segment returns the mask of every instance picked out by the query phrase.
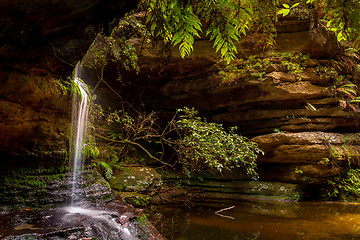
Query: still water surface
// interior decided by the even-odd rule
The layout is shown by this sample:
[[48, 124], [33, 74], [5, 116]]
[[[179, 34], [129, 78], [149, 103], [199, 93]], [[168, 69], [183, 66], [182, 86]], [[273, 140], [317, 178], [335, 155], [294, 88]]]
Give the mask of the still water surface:
[[[316, 203], [312, 202], [292, 203], [266, 202], [248, 202], [244, 201], [240, 202], [223, 204], [207, 204], [188, 208], [184, 208], [177, 206], [154, 206], [150, 207], [146, 210], [148, 218], [168, 240], [244, 240], [296, 240], [300, 239], [319, 240], [337, 240], [360, 239], [360, 204], [332, 203]], [[229, 210], [220, 213], [229, 217], [222, 217], [215, 214], [216, 211], [232, 206], [236, 206]]]

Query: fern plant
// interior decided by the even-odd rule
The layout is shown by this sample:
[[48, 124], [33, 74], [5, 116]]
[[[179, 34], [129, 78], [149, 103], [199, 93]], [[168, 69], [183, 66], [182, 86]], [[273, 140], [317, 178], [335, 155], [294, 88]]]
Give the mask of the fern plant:
[[[251, 26], [251, 22], [254, 18], [252, 16], [255, 12], [253, 11], [259, 3], [266, 3], [269, 1], [239, 0], [211, 0], [207, 1], [197, 0], [191, 1], [166, 0], [162, 1], [156, 0], [142, 0], [141, 5], [148, 9], [148, 14], [146, 18], [146, 23], [152, 36], [157, 38], [161, 37], [166, 43], [170, 43], [179, 48], [180, 56], [184, 58], [193, 51], [194, 38], [200, 37], [200, 33], [204, 31], [213, 43], [216, 52], [220, 52], [222, 58], [228, 63], [235, 58], [237, 51], [235, 44], [241, 36], [246, 35]], [[269, 2], [277, 2], [277, 0], [273, 0]]]
[[106, 162], [102, 161], [98, 162], [98, 167], [102, 169], [103, 175], [106, 180], [110, 180], [113, 174], [113, 170], [112, 170], [111, 166], [109, 166]]
[[177, 14], [177, 18], [178, 22], [177, 21], [175, 32], [172, 38], [172, 43], [175, 47], [178, 43], [179, 45], [180, 56], [183, 58], [188, 55], [190, 55], [193, 50], [194, 36], [200, 37], [198, 31], [202, 31], [201, 27], [201, 23], [198, 17], [194, 13], [191, 5], [187, 5], [184, 9], [183, 15], [179, 10], [181, 9], [176, 9], [175, 14]]

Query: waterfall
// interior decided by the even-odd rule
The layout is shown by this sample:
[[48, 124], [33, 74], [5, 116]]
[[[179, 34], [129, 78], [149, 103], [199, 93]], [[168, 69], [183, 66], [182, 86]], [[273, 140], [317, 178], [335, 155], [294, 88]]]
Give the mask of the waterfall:
[[[104, 240], [110, 240], [114, 239], [125, 240], [134, 240], [163, 239], [160, 235], [145, 218], [138, 222], [131, 220], [131, 218], [141, 218], [142, 212], [137, 213], [133, 212], [123, 212], [117, 211], [117, 203], [109, 204], [107, 206], [113, 206], [115, 210], [100, 210], [90, 207], [86, 202], [85, 197], [83, 200], [81, 195], [83, 185], [84, 159], [83, 152], [85, 144], [85, 139], [89, 110], [89, 106], [87, 88], [80, 78], [79, 71], [82, 65], [78, 64], [76, 67], [74, 83], [79, 87], [79, 96], [75, 93], [72, 109], [72, 125], [70, 151], [71, 149], [69, 165], [71, 178], [71, 205], [62, 208], [63, 213], [62, 221], [68, 224], [75, 225], [81, 225], [85, 228], [81, 239], [92, 239], [94, 236]], [[80, 239], [79, 236], [75, 239]]]
[[[72, 109], [72, 138], [73, 142], [71, 148], [71, 153], [70, 169], [72, 176], [71, 205], [74, 205], [75, 201], [78, 201], [80, 197], [79, 193], [81, 185], [82, 177], [82, 172], [84, 164], [83, 153], [83, 148], [85, 144], [85, 136], [88, 117], [89, 110], [88, 97], [85, 84], [82, 82], [78, 76], [78, 70], [79, 66], [77, 64], [75, 72], [75, 77], [74, 81], [79, 88], [81, 96], [76, 96], [77, 94], [74, 97]], [[78, 97], [82, 98], [79, 105]]]

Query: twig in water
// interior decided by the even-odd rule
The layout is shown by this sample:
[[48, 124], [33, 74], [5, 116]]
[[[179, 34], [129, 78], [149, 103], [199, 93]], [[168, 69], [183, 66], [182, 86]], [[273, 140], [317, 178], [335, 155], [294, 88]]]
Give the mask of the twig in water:
[[228, 210], [235, 208], [235, 206], [231, 206], [231, 207], [221, 209], [215, 212], [215, 214], [221, 217], [232, 219], [236, 219], [233, 217], [221, 214], [220, 213], [220, 212]]

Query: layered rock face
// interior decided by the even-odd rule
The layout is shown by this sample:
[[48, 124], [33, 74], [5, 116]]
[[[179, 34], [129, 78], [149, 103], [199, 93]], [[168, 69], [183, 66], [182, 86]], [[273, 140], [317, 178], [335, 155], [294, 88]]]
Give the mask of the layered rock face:
[[284, 181], [294, 183], [302, 182], [307, 184], [316, 183], [326, 183], [328, 178], [339, 174], [344, 166], [350, 166], [357, 167], [360, 163], [360, 138], [359, 134], [345, 134], [321, 132], [318, 131], [314, 132], [288, 133], [275, 133], [256, 137], [252, 139], [259, 144], [259, 146], [267, 153], [258, 159], [259, 164], [265, 166], [261, 174], [263, 179], [275, 181]]
[[[228, 66], [218, 62], [219, 57], [213, 51], [207, 38], [195, 41], [194, 54], [182, 60], [177, 54], [177, 49], [172, 49], [169, 62], [162, 64], [157, 54], [159, 49], [149, 47], [144, 49], [140, 62], [142, 70], [141, 81], [148, 80], [147, 84], [143, 83], [126, 89], [123, 94], [134, 103], [141, 99], [149, 109], [157, 109], [162, 116], [169, 116], [176, 108], [193, 107], [210, 120], [229, 126], [237, 126], [240, 133], [253, 138], [265, 152], [265, 156], [259, 158], [259, 182], [250, 181], [241, 173], [223, 173], [222, 178], [215, 174], [196, 177], [189, 185], [189, 189], [200, 191], [199, 196], [212, 196], [216, 198], [239, 198], [241, 194], [260, 196], [277, 196], [290, 199], [317, 198], [327, 191], [314, 193], [327, 185], [329, 179], [340, 174], [349, 164], [356, 169], [359, 158], [359, 135], [360, 125], [358, 107], [353, 110], [349, 104], [349, 99], [341, 101], [344, 95], [339, 89], [350, 81], [357, 83], [357, 76], [343, 68], [339, 68], [331, 58], [340, 53], [340, 47], [332, 35], [320, 27], [312, 29], [310, 20], [299, 20], [290, 18], [280, 22], [278, 26], [279, 33], [276, 48], [271, 52], [265, 53], [251, 47], [254, 39], [248, 36], [238, 43], [240, 57]], [[162, 172], [164, 183], [180, 183], [180, 179]], [[135, 45], [140, 41], [133, 40]]]
[[6, 156], [4, 160], [9, 163], [18, 158], [40, 155], [51, 157], [55, 157], [59, 154], [63, 156], [64, 161], [69, 144], [68, 140], [70, 129], [70, 115], [71, 109], [70, 84], [66, 85], [57, 79], [48, 75], [46, 76], [36, 76], [12, 72], [1, 72], [5, 77], [0, 89], [0, 108], [2, 112], [0, 116], [0, 132], [2, 140], [1, 145], [1, 155]]
[[[304, 66], [302, 72], [297, 76], [287, 70], [281, 72], [281, 60], [274, 58], [264, 58], [259, 61], [270, 61], [269, 65], [261, 73], [262, 77], [253, 76], [254, 72], [240, 72], [234, 74], [225, 71], [223, 78], [217, 73], [204, 78], [185, 81], [179, 80], [166, 83], [161, 90], [167, 101], [160, 101], [156, 103], [162, 109], [168, 109], [172, 106], [180, 107], [187, 104], [208, 115], [214, 121], [238, 126], [241, 133], [255, 135], [273, 132], [275, 128], [286, 131], [348, 131], [353, 132], [359, 130], [358, 119], [355, 114], [345, 111], [338, 106], [338, 100], [331, 96], [328, 83], [331, 79], [326, 77], [321, 78], [315, 72], [314, 67]], [[318, 68], [322, 66], [317, 60], [309, 60], [310, 64]], [[307, 103], [315, 107], [313, 111], [307, 108]], [[244, 63], [240, 68], [246, 67]]]
[[[177, 54], [177, 49], [171, 49], [170, 61], [162, 64], [158, 54], [159, 49], [155, 49], [150, 46], [143, 49], [139, 64], [142, 70], [142, 75], [132, 83], [132, 88], [124, 88], [123, 94], [132, 102], [137, 103], [142, 100], [148, 107], [165, 113], [184, 106], [194, 107], [202, 114], [211, 120], [228, 125], [237, 125], [241, 133], [250, 136], [271, 133], [276, 129], [293, 132], [312, 131], [357, 132], [360, 128], [358, 121], [358, 114], [339, 107], [338, 95], [335, 90], [339, 75], [350, 74], [341, 72], [333, 60], [323, 60], [331, 57], [341, 51], [335, 39], [321, 27], [310, 29], [310, 20], [297, 20], [291, 19], [279, 22], [277, 44], [272, 53], [263, 53], [256, 58], [251, 58], [252, 54], [259, 54], [258, 49], [252, 49], [251, 45], [254, 39], [247, 37], [241, 40], [238, 44], [240, 54], [239, 58], [229, 65], [218, 63], [219, 56], [215, 53], [207, 39], [202, 39], [195, 41], [194, 54], [182, 60]], [[313, 111], [306, 106], [310, 105], [316, 107]], [[142, 42], [133, 40], [135, 45]]]

